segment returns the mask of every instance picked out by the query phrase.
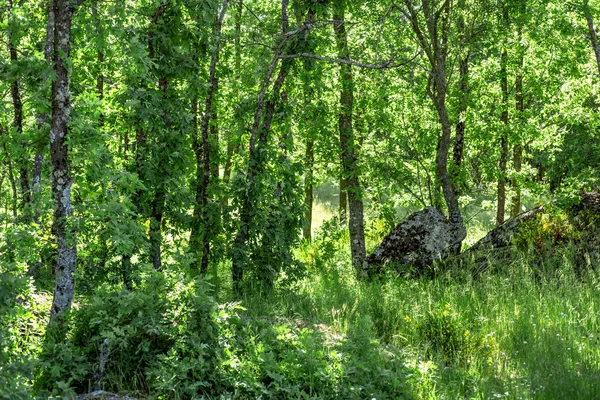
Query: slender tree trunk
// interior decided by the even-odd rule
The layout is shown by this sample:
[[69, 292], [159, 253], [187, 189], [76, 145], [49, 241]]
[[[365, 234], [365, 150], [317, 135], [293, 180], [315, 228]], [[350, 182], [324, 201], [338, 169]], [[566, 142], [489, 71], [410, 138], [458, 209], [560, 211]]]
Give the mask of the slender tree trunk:
[[56, 77], [52, 86], [52, 120], [50, 136], [50, 143], [52, 166], [52, 190], [55, 203], [54, 222], [53, 230], [58, 246], [58, 257], [57, 261], [54, 294], [50, 317], [50, 324], [60, 323], [62, 315], [70, 309], [74, 295], [75, 287], [74, 273], [76, 268], [77, 261], [76, 240], [75, 231], [70, 219], [73, 213], [71, 202], [71, 190], [72, 180], [68, 152], [67, 140], [71, 115], [71, 104], [69, 86], [70, 79], [68, 66], [68, 59], [70, 51], [71, 27], [74, 10], [73, 2], [69, 0], [55, 0], [54, 5], [55, 26], [54, 31], [54, 52], [53, 63]]
[[[508, 110], [508, 100], [509, 96], [508, 89], [508, 74], [507, 69], [508, 57], [506, 49], [503, 49], [500, 62], [500, 73], [502, 97], [502, 107], [501, 122], [505, 125], [501, 137], [501, 152], [499, 164], [499, 177], [497, 187], [497, 209], [496, 224], [500, 225], [504, 222], [506, 203], [506, 187], [507, 165], [508, 155], [509, 151], [508, 134], [509, 115]], [[508, 8], [504, 5], [503, 15], [504, 21], [507, 27], [509, 21]]]
[[592, 14], [589, 5], [588, 0], [583, 0], [583, 8], [585, 16], [587, 22], [590, 35], [590, 40], [592, 44], [596, 59], [598, 70], [600, 74], [600, 45], [599, 45], [592, 17]]
[[314, 159], [314, 140], [307, 138], [305, 154], [305, 166], [304, 195], [304, 217], [305, 217], [303, 229], [303, 238], [309, 241], [311, 240], [312, 230], [312, 219], [313, 197], [313, 181]]
[[[16, 129], [17, 137], [22, 141], [23, 129], [23, 107], [20, 90], [20, 83], [17, 77], [11, 84], [11, 94], [13, 106], [13, 125]], [[19, 161], [19, 173], [21, 192], [21, 207], [24, 209], [31, 201], [31, 194], [29, 185], [29, 181], [27, 165], [27, 158], [24, 154]], [[15, 37], [14, 32], [9, 32], [9, 42], [8, 47], [11, 63], [16, 64], [18, 61], [17, 46], [15, 42]], [[8, 0], [9, 12], [11, 15], [13, 11], [13, 0]], [[22, 143], [23, 152], [26, 152], [27, 148], [27, 143]]]
[[276, 50], [262, 84], [257, 103], [257, 107], [250, 137], [248, 170], [246, 178], [248, 187], [245, 193], [240, 211], [240, 226], [231, 248], [233, 289], [238, 295], [242, 293], [244, 271], [248, 261], [247, 248], [247, 242], [250, 237], [252, 221], [252, 212], [255, 205], [256, 177], [264, 171], [264, 158], [262, 154], [267, 144], [276, 103], [279, 99], [281, 90], [293, 64], [293, 60], [287, 59], [283, 60], [271, 92], [271, 98], [265, 103], [266, 92], [271, 80], [274, 70], [282, 51], [290, 36], [287, 35], [288, 23], [287, 12], [289, 0], [281, 0], [282, 30], [284, 38]]
[[[161, 252], [162, 244], [162, 224], [163, 220], [166, 196], [166, 190], [164, 186], [164, 182], [160, 182], [156, 185], [151, 204], [151, 218], [149, 231], [150, 249], [150, 255], [151, 261], [155, 270], [160, 270], [162, 266]], [[160, 91], [164, 102], [168, 101], [167, 91], [169, 83], [167, 77], [161, 77], [158, 82]], [[165, 107], [162, 117], [166, 127], [169, 128], [170, 124], [168, 114]], [[158, 170], [163, 169], [162, 173], [165, 173], [163, 165], [160, 165]]]
[[[46, 36], [44, 48], [44, 57], [47, 64], [52, 66], [53, 35], [54, 37], [54, 9], [53, 0], [48, 1]], [[32, 183], [32, 190], [34, 202], [41, 191], [41, 181], [42, 169], [44, 158], [44, 147], [37, 147], [34, 163], [34, 173]], [[37, 114], [37, 127], [40, 134], [43, 132], [48, 120], [48, 116], [45, 111]], [[35, 211], [34, 219], [37, 223], [39, 220], [39, 211]], [[43, 78], [44, 83], [44, 87], [49, 78], [46, 74]]]
[[[5, 160], [4, 162], [7, 168], [8, 176], [11, 187], [12, 195], [12, 206], [13, 218], [16, 220], [18, 216], [18, 194], [16, 182], [14, 175], [13, 166], [12, 161], [10, 157], [10, 154], [5, 143], [4, 142], [3, 147]], [[2, 134], [1, 127], [0, 128], [0, 134]]]
[[[211, 122], [214, 123], [213, 106], [214, 99], [218, 89], [218, 79], [216, 75], [216, 69], [219, 58], [221, 30], [229, 1], [224, 0], [222, 7], [215, 24], [215, 45], [211, 60], [209, 75], [209, 88], [205, 102], [204, 113], [201, 120], [200, 141], [197, 132], [194, 138], [194, 148], [197, 163], [196, 168], [196, 201], [193, 214], [194, 218], [190, 240], [190, 246], [196, 257], [192, 267], [197, 269], [199, 266], [202, 273], [207, 273], [210, 251], [210, 241], [208, 236], [209, 226], [209, 218], [208, 207], [209, 197], [208, 188], [211, 176], [211, 147], [210, 132]], [[218, 163], [217, 165], [217, 178], [218, 176]]]
[[[515, 217], [521, 213], [521, 196], [520, 177], [519, 175], [522, 169], [522, 159], [523, 149], [522, 140], [520, 140], [514, 145], [513, 152], [513, 167], [515, 171], [515, 178], [512, 180], [514, 193], [511, 210], [511, 217]], [[518, 71], [516, 77], [515, 87], [516, 91], [515, 98], [516, 117], [523, 123], [524, 100], [523, 87], [524, 50], [520, 44], [519, 50]], [[518, 37], [521, 38], [521, 28], [519, 28]]]
[[[338, 211], [340, 223], [344, 224], [347, 222], [348, 206], [347, 208], [348, 200], [347, 183], [343, 176], [344, 173], [342, 169], [341, 174], [339, 181], [339, 209]], [[343, 162], [343, 158], [341, 158], [340, 161], [341, 165]], [[343, 147], [340, 141], [340, 149]]]
[[[465, 124], [465, 114], [467, 110], [469, 93], [469, 61], [470, 55], [467, 49], [466, 53], [459, 56], [459, 77], [458, 88], [459, 92], [458, 121], [455, 130], [455, 137], [453, 153], [453, 165], [451, 178], [453, 185], [453, 190], [456, 196], [459, 196], [459, 186], [458, 181], [460, 177], [461, 168], [464, 150]], [[466, 41], [465, 22], [462, 12], [465, 7], [464, 0], [458, 1], [458, 10], [459, 14], [457, 24], [461, 46], [466, 47]]]
[[[368, 265], [365, 261], [366, 255], [365, 245], [362, 191], [359, 180], [359, 172], [357, 163], [356, 148], [353, 126], [353, 114], [354, 86], [351, 66], [346, 64], [340, 64], [340, 79], [341, 83], [339, 129], [342, 160], [342, 171], [343, 175], [341, 181], [345, 182], [347, 188], [349, 208], [349, 228], [352, 259], [352, 264], [359, 276], [364, 277], [368, 275]], [[344, 17], [344, 8], [335, 11], [333, 17], [335, 21], [334, 26], [339, 58], [349, 60], [349, 52]], [[343, 197], [341, 194], [340, 201], [341, 206]]]
[[[241, 21], [243, 13], [243, 1], [238, 1], [235, 17], [235, 39], [234, 46], [235, 56], [234, 54], [235, 66], [234, 77], [236, 84], [236, 98], [240, 98], [240, 86], [242, 85], [241, 72], [241, 54], [242, 50], [241, 45]], [[239, 147], [238, 142], [240, 136], [243, 129], [243, 122], [242, 118], [237, 118], [237, 132], [228, 135], [227, 142], [227, 150], [226, 159], [224, 167], [223, 182], [225, 186], [229, 184], [231, 176], [232, 158], [234, 154]], [[223, 197], [221, 203], [223, 211], [227, 204], [227, 198]]]

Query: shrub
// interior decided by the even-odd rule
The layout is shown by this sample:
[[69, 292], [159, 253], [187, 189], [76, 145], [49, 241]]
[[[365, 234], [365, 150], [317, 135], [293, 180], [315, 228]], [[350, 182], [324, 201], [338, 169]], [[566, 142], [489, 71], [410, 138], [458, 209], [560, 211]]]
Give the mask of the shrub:
[[83, 304], [73, 311], [69, 322], [73, 328], [65, 344], [57, 345], [49, 343], [42, 364], [43, 373], [38, 379], [40, 386], [52, 389], [56, 392], [64, 391], [54, 382], [62, 382], [80, 392], [88, 392], [99, 378], [98, 368], [102, 343], [108, 338], [109, 352], [102, 389], [117, 392], [138, 391], [160, 395], [166, 398], [195, 397], [207, 388], [217, 355], [217, 331], [213, 313], [213, 301], [207, 294], [205, 285], [201, 279], [190, 281], [179, 275], [153, 271], [147, 274], [140, 285], [132, 291], [102, 286]]

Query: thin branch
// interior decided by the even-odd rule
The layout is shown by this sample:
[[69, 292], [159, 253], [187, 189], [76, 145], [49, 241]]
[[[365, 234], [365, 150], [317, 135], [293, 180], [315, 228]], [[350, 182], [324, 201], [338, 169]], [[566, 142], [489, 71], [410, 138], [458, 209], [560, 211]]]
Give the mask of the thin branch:
[[389, 69], [401, 67], [410, 63], [416, 59], [422, 52], [418, 52], [415, 56], [398, 64], [393, 63], [394, 59], [391, 59], [381, 64], [367, 64], [350, 60], [323, 56], [318, 55], [310, 53], [302, 53], [282, 55], [279, 56], [280, 59], [285, 59], [308, 58], [341, 64], [345, 64], [361, 68], [382, 70], [383, 69]]

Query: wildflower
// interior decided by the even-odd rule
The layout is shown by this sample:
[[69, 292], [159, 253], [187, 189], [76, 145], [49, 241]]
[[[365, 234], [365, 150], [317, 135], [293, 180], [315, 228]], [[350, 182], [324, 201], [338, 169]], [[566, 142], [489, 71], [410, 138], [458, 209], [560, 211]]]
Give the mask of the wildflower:
[[527, 344], [527, 341], [523, 341], [523, 344]]

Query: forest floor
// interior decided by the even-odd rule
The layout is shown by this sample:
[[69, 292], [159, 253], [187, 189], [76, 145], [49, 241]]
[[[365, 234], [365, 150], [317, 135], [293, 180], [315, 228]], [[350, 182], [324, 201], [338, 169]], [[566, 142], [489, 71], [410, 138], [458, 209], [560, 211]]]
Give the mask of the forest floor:
[[[303, 243], [295, 254], [307, 269], [294, 280], [279, 282], [272, 294], [234, 299], [231, 294], [230, 266], [225, 263], [212, 266], [207, 279], [215, 302], [219, 347], [223, 350], [209, 377], [187, 380], [181, 377], [194, 369], [189, 358], [173, 359], [173, 354], [162, 355], [143, 379], [137, 376], [133, 385], [126, 382], [122, 370], [134, 361], [110, 360], [103, 388], [141, 398], [196, 398], [188, 392], [201, 386], [207, 398], [274, 399], [338, 398], [343, 399], [588, 399], [600, 397], [600, 273], [593, 268], [583, 272], [573, 261], [575, 249], [567, 249], [541, 261], [528, 251], [516, 252], [509, 264], [473, 277], [467, 270], [439, 272], [436, 277], [408, 277], [389, 271], [369, 281], [358, 281], [349, 262], [348, 239], [344, 229], [328, 222], [322, 222], [312, 243]], [[91, 391], [87, 380], [95, 369], [95, 360], [84, 361], [77, 337], [85, 337], [84, 327], [98, 319], [113, 325], [110, 335], [114, 348], [126, 349], [137, 329], [148, 325], [166, 337], [184, 336], [184, 350], [197, 338], [171, 319], [183, 311], [179, 296], [192, 286], [165, 273], [166, 283], [150, 283], [137, 294], [105, 288], [87, 297], [85, 307], [74, 317], [73, 344], [58, 351], [46, 366], [69, 378], [55, 383], [54, 393], [63, 398]], [[37, 368], [50, 296], [48, 291], [29, 285], [28, 301], [22, 302], [24, 312], [9, 314], [11, 331], [17, 341], [11, 350], [22, 354], [31, 374]], [[16, 366], [1, 369], [0, 386], [5, 385], [0, 398], [27, 398], [33, 393], [25, 371]], [[471, 210], [470, 234], [484, 235], [492, 217], [485, 208]], [[175, 308], [172, 314], [166, 306], [164, 326], [150, 324], [159, 301], [165, 301]], [[315, 209], [315, 221], [327, 221], [336, 209], [322, 200]], [[373, 223], [368, 237], [372, 249], [383, 228]], [[136, 328], [123, 335], [124, 323]], [[153, 350], [139, 347], [133, 355]], [[99, 351], [91, 346], [94, 358]], [[164, 296], [157, 286], [164, 285]], [[144, 319], [135, 319], [145, 313]]]

